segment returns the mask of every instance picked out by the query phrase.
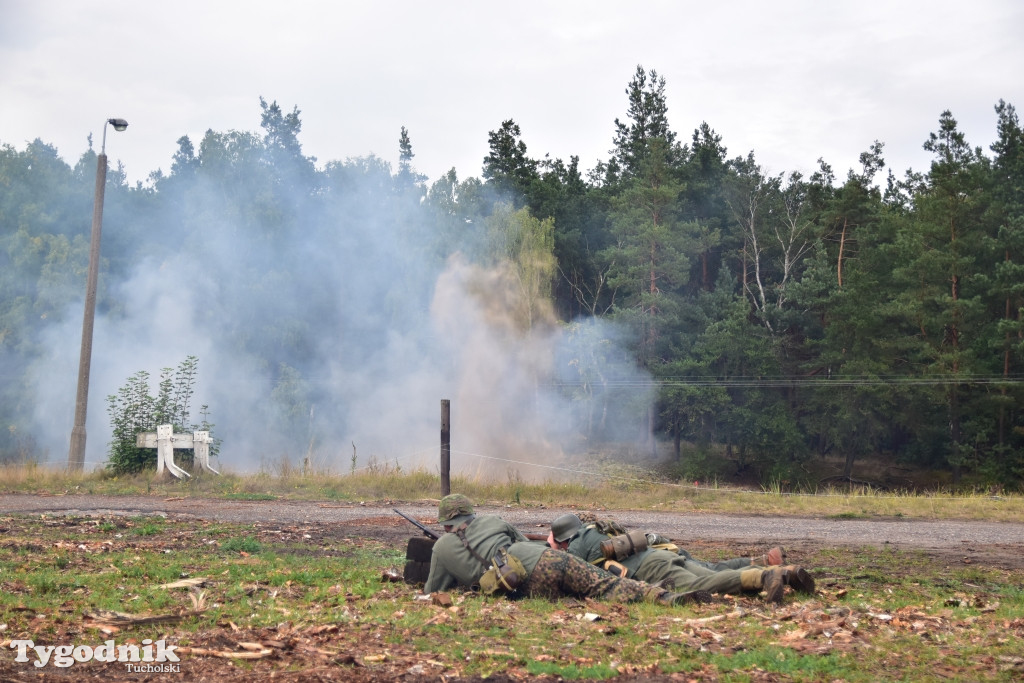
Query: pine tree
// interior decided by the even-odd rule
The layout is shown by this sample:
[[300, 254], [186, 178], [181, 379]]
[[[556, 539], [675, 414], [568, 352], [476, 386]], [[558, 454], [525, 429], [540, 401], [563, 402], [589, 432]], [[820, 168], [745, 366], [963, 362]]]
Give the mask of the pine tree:
[[665, 79], [654, 70], [647, 72], [642, 65], [638, 65], [635, 74], [625, 90], [628, 100], [627, 121], [615, 120], [614, 147], [612, 151], [613, 177], [627, 179], [642, 173], [650, 153], [652, 141], [659, 139], [663, 141], [662, 158], [659, 162], [673, 168], [679, 164], [685, 154], [676, 141], [676, 135], [669, 127]]

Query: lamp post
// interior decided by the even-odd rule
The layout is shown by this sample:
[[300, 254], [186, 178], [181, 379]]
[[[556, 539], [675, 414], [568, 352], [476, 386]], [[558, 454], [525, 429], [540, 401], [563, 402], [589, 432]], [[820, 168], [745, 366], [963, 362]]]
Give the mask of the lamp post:
[[116, 131], [124, 131], [128, 126], [128, 121], [118, 118], [111, 118], [105, 121], [101, 151], [98, 157], [97, 166], [91, 234], [89, 261], [86, 290], [75, 413], [75, 422], [71, 435], [68, 459], [68, 470], [80, 471], [84, 468], [86, 437], [86, 422], [96, 295], [98, 275], [104, 194], [107, 168], [107, 158], [105, 154], [105, 144], [107, 124], [112, 125]]

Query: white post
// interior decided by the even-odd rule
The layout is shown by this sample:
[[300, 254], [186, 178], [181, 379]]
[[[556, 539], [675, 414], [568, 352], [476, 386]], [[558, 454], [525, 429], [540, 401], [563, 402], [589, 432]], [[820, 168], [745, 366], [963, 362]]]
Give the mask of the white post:
[[209, 459], [211, 439], [208, 431], [197, 431], [193, 433], [193, 437], [195, 460], [199, 463], [200, 467], [215, 474], [220, 474], [210, 466]]
[[193, 449], [195, 454], [195, 460], [201, 468], [205, 469], [215, 474], [220, 474], [210, 466], [209, 461], [210, 445], [213, 440], [210, 436], [208, 431], [197, 431], [190, 434], [186, 433], [173, 434], [173, 425], [158, 425], [156, 433], [146, 432], [137, 434], [136, 445], [140, 448], [157, 448], [158, 461], [157, 466], [157, 475], [162, 474], [165, 466], [170, 473], [178, 478], [191, 477], [190, 473], [174, 463], [173, 457], [174, 449]]
[[192, 476], [179, 466], [175, 464], [173, 459], [174, 443], [173, 425], [158, 425], [157, 429], [158, 467], [158, 475], [161, 470], [161, 462], [165, 463], [168, 470], [175, 476], [179, 478], [188, 477]]
[[157, 453], [158, 457], [157, 474], [162, 474], [169, 455], [173, 457], [173, 425], [157, 425]]

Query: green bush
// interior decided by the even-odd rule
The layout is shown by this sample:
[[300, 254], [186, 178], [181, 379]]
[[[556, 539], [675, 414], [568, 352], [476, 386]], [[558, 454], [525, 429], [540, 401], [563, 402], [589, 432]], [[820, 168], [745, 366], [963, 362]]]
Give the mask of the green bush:
[[252, 536], [247, 536], [243, 538], [235, 537], [226, 540], [221, 546], [222, 550], [233, 552], [245, 552], [251, 554], [260, 553], [263, 545]]
[[[109, 446], [107, 468], [114, 474], [130, 474], [157, 467], [156, 448], [141, 448], [136, 445], [137, 434], [154, 431], [159, 424], [173, 424], [175, 432], [212, 431], [213, 425], [206, 420], [208, 406], [202, 405], [203, 422], [198, 425], [189, 423], [189, 406], [197, 376], [198, 358], [189, 355], [176, 369], [162, 368], [158, 394], [155, 398], [150, 394], [149, 373], [141, 371], [130, 377], [118, 393], [107, 397], [108, 407], [112, 428], [112, 439]], [[216, 456], [219, 442], [214, 439], [210, 451], [210, 456]], [[183, 463], [187, 466], [190, 457], [186, 456]]]

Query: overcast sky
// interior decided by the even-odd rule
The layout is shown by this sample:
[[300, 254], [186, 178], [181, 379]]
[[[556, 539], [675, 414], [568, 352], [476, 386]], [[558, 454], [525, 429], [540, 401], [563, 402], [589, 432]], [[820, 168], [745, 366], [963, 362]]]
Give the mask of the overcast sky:
[[197, 146], [206, 129], [260, 131], [259, 97], [301, 110], [303, 152], [323, 162], [375, 154], [397, 167], [399, 128], [408, 127], [418, 170], [432, 181], [454, 166], [461, 178], [480, 175], [489, 133], [510, 117], [519, 124], [531, 158], [579, 156], [583, 171], [609, 156], [616, 117], [626, 119], [625, 89], [639, 64], [666, 78], [670, 124], [684, 143], [703, 120], [718, 132], [731, 158], [752, 151], [769, 172], [813, 171], [822, 156], [842, 178], [875, 139], [884, 142], [887, 165], [901, 177], [907, 168], [926, 171], [930, 158], [920, 147], [948, 108], [971, 144], [987, 150], [996, 135], [994, 106], [1000, 98], [1024, 108], [1024, 3], [1017, 0], [807, 1], [682, 2], [532, 1], [351, 2], [263, 1], [96, 2], [89, 0], [0, 0], [0, 141], [21, 150], [35, 137], [53, 145], [70, 165], [86, 150], [90, 132], [98, 151], [106, 118], [121, 117], [131, 122], [126, 133], [108, 132], [106, 149], [112, 165], [122, 161], [133, 184], [158, 168], [168, 173], [177, 138], [187, 134]]

